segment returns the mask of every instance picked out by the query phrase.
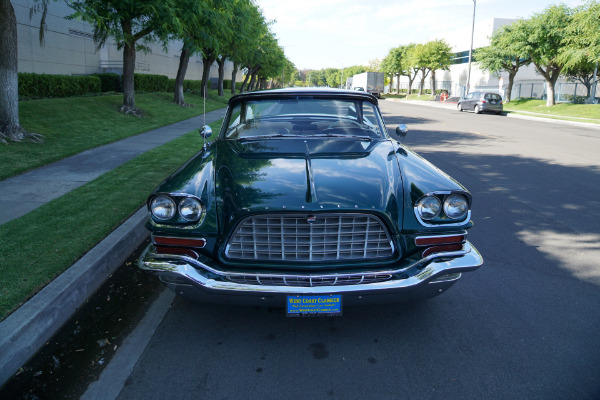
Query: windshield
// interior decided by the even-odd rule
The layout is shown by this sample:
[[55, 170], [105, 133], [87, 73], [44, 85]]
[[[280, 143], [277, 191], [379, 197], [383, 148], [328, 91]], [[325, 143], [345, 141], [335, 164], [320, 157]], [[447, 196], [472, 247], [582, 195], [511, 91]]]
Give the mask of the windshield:
[[225, 126], [224, 137], [228, 139], [244, 139], [249, 140], [267, 137], [343, 137], [369, 140], [385, 137], [383, 125], [378, 109], [374, 104], [358, 99], [322, 98], [295, 96], [286, 98], [270, 99], [250, 99], [237, 102], [230, 109]]

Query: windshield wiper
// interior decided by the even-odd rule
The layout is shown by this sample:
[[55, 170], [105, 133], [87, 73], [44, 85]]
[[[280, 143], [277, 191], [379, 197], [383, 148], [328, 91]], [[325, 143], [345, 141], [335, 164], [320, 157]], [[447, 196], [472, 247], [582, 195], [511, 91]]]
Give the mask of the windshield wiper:
[[247, 136], [238, 138], [238, 141], [245, 141], [258, 140], [270, 138], [294, 137], [298, 137], [298, 135], [286, 134], [273, 134], [269, 135], [265, 135]]
[[321, 134], [317, 135], [311, 135], [311, 137], [327, 137], [346, 138], [350, 138], [355, 139], [368, 141], [372, 141], [373, 139], [372, 137], [368, 136], [351, 135], [341, 134]]

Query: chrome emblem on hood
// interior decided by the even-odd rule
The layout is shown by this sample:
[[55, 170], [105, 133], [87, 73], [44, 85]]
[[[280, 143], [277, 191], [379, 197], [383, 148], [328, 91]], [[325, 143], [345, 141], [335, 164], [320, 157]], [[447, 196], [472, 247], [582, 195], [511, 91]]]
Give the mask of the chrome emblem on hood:
[[316, 216], [313, 215], [309, 215], [307, 218], [307, 223], [310, 224], [314, 223], [316, 220]]

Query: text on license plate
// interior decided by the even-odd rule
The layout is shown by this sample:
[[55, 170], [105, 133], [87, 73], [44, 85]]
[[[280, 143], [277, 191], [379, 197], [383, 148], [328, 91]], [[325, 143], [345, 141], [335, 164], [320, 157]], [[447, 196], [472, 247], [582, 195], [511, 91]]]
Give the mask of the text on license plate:
[[287, 296], [287, 316], [316, 316], [320, 315], [324, 316], [337, 315], [342, 315], [342, 295], [315, 295], [301, 296]]

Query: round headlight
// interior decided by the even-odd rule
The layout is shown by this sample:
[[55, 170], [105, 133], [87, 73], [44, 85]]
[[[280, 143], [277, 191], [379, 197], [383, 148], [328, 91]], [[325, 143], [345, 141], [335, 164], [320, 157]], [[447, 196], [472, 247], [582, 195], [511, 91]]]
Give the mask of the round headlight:
[[416, 206], [417, 211], [420, 217], [424, 220], [431, 220], [435, 218], [440, 214], [441, 208], [441, 201], [437, 197], [433, 196], [426, 196], [419, 200]]
[[185, 198], [179, 202], [179, 214], [185, 219], [189, 221], [196, 221], [201, 217], [203, 210], [202, 203], [201, 205], [200, 201], [194, 198]]
[[458, 194], [454, 194], [449, 196], [445, 199], [443, 208], [445, 213], [449, 218], [457, 220], [458, 219], [463, 219], [467, 215], [468, 209], [468, 203], [467, 199], [463, 196]]
[[170, 197], [163, 195], [159, 195], [153, 199], [151, 203], [150, 208], [152, 214], [156, 219], [163, 220], [167, 220], [172, 219], [176, 212], [176, 205], [174, 201]]

